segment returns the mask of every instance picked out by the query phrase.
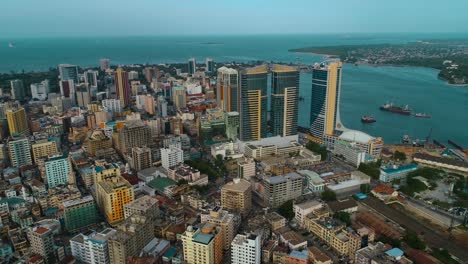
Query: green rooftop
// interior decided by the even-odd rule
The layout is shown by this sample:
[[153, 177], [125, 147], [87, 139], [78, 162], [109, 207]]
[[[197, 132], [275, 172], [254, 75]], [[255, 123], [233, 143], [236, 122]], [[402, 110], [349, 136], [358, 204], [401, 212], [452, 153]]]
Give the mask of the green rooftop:
[[169, 186], [176, 185], [177, 183], [171, 179], [164, 177], [158, 177], [156, 178], [147, 184], [152, 188], [159, 190], [157, 191], [163, 192], [165, 188]]
[[212, 240], [214, 236], [211, 234], [209, 234], [199, 233], [195, 235], [193, 239], [194, 239], [195, 242], [205, 244], [205, 245], [209, 244], [211, 240]]

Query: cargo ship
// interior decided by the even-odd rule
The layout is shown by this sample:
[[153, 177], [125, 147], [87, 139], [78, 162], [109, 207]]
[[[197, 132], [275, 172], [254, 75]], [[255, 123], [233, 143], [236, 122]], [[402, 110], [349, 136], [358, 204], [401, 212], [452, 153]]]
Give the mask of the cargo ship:
[[370, 116], [362, 116], [361, 118], [361, 122], [366, 123], [372, 123], [376, 122], [376, 119], [374, 117]]
[[431, 118], [431, 115], [424, 113], [415, 113], [414, 116], [420, 118]]
[[393, 106], [395, 105], [387, 103], [381, 106], [380, 105], [380, 110], [385, 111], [386, 111], [403, 115], [411, 115], [411, 110], [407, 105], [403, 107]]

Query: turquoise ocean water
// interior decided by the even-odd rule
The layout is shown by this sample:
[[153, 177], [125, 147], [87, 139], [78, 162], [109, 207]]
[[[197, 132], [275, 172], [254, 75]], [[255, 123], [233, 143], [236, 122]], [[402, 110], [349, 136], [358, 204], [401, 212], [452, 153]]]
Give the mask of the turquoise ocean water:
[[[280, 62], [292, 62], [313, 63], [323, 60], [322, 56], [310, 54], [296, 54], [288, 52], [288, 49], [312, 46], [393, 43], [400, 43], [425, 39], [448, 38], [468, 38], [468, 36], [441, 34], [373, 34], [351, 35], [274, 35], [252, 36], [186, 36], [77, 38], [0, 39], [0, 72], [18, 71], [43, 70], [61, 63], [70, 63], [82, 66], [96, 66], [100, 58], [110, 58], [112, 64], [149, 63], [167, 63], [184, 62], [191, 57], [195, 57], [201, 63], [207, 56], [217, 61], [245, 61], [262, 60]], [[364, 131], [374, 136], [382, 136], [387, 143], [397, 143], [404, 134], [423, 139], [427, 136], [432, 127], [432, 136], [445, 144], [448, 138], [468, 147], [468, 87], [453, 87], [437, 79], [437, 70], [413, 67], [379, 67], [344, 65], [341, 101], [341, 114], [343, 122], [347, 127]], [[425, 112], [432, 115], [432, 119], [421, 119], [382, 112], [378, 110], [379, 105], [391, 100], [396, 104], [407, 104], [417, 112]], [[300, 91], [305, 100], [300, 102], [300, 112], [299, 121], [301, 125], [308, 126], [309, 122], [311, 79], [310, 74], [301, 74]], [[366, 125], [361, 124], [360, 117], [365, 114], [376, 116], [377, 123]], [[14, 44], [14, 48], [7, 47], [10, 42]]]

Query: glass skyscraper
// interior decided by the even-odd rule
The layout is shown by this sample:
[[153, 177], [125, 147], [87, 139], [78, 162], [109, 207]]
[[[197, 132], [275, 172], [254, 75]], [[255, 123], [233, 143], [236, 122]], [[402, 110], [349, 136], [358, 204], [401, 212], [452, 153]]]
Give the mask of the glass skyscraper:
[[271, 73], [272, 81], [271, 108], [271, 116], [272, 132], [273, 136], [279, 135], [282, 136], [288, 136], [297, 134], [298, 111], [299, 89], [299, 71], [294, 67], [274, 64], [272, 67]]
[[220, 108], [226, 112], [239, 112], [239, 83], [238, 72], [237, 70], [225, 67], [222, 67], [217, 70], [217, 103]]
[[268, 70], [267, 64], [245, 69], [241, 71], [240, 78], [240, 136], [240, 140], [245, 141], [249, 141], [258, 140], [267, 136], [267, 92]]
[[322, 143], [325, 135], [334, 135], [336, 129], [340, 129], [341, 125], [339, 114], [339, 103], [341, 84], [342, 62], [337, 60], [335, 61], [328, 61], [314, 66], [312, 73], [312, 85], [311, 118], [311, 126], [310, 131], [313, 138], [317, 143]]

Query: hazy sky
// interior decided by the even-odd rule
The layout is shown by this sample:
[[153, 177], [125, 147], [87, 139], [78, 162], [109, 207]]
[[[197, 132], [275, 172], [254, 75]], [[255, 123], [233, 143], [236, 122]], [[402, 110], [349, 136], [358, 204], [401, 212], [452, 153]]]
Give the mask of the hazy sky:
[[217, 34], [326, 33], [365, 33], [388, 32], [468, 32], [468, 0], [293, 0], [124, 0], [0, 0], [0, 38], [17, 37], [62, 36], [152, 35]]

